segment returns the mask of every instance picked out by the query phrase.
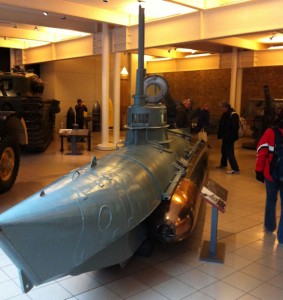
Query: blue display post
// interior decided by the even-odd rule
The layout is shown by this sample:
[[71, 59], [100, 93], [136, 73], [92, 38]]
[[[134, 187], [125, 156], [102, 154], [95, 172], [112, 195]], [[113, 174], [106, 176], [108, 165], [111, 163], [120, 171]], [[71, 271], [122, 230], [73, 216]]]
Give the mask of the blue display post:
[[202, 247], [200, 255], [200, 260], [215, 262], [222, 263], [224, 262], [225, 252], [225, 244], [223, 243], [217, 242], [218, 215], [219, 209], [223, 214], [226, 208], [227, 202], [228, 191], [212, 180], [210, 178], [207, 183], [203, 188], [201, 192], [201, 196], [210, 204], [212, 205], [212, 209], [210, 241], [204, 241]]

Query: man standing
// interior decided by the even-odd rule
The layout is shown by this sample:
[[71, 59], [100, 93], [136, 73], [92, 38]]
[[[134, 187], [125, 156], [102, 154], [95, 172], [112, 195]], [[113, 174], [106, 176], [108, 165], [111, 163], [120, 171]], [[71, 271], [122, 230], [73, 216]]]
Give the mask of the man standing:
[[86, 112], [88, 111], [86, 106], [83, 103], [81, 99], [78, 99], [77, 101], [77, 105], [75, 106], [76, 116], [76, 124], [78, 124], [78, 128], [81, 129], [85, 128], [84, 127], [84, 112]]
[[176, 112], [176, 124], [177, 128], [188, 128], [190, 131], [191, 127], [192, 120], [195, 116], [195, 113], [192, 108], [192, 103], [191, 99], [186, 99], [182, 101], [177, 103]]
[[239, 116], [227, 101], [222, 101], [220, 104], [221, 110], [222, 108], [223, 113], [220, 120], [217, 136], [218, 139], [222, 139], [221, 152], [221, 159], [220, 164], [218, 168], [227, 168], [227, 159], [231, 167], [231, 171], [227, 171], [227, 174], [239, 174], [239, 168], [234, 152], [234, 144], [237, 139], [238, 141], [239, 120]]

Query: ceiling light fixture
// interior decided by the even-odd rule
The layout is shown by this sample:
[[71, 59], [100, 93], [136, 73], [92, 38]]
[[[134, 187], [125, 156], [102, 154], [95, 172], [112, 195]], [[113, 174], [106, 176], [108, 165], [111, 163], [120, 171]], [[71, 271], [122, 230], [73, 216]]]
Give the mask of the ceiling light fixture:
[[44, 10], [43, 14], [44, 16], [48, 16], [48, 12], [45, 12]]
[[186, 48], [176, 48], [177, 53], [178, 52], [185, 53], [195, 53], [196, 51], [197, 50]]
[[211, 55], [211, 53], [198, 53], [200, 54], [196, 54], [186, 55], [185, 58], [191, 58], [198, 57], [202, 57]]
[[125, 66], [124, 66], [121, 71], [120, 74], [121, 75], [126, 75], [124, 76], [128, 75], [128, 72]]
[[167, 57], [164, 57], [160, 58], [154, 58], [148, 61], [152, 62], [155, 61], [161, 61], [170, 60], [173, 58]]
[[283, 49], [283, 45], [278, 45], [276, 46], [272, 46], [268, 47], [268, 50], [276, 50]]
[[260, 41], [261, 43], [265, 43], [270, 44], [270, 43], [274, 44], [279, 43], [283, 43], [283, 33], [278, 31], [279, 32], [276, 32], [272, 33], [272, 35], [261, 39]]

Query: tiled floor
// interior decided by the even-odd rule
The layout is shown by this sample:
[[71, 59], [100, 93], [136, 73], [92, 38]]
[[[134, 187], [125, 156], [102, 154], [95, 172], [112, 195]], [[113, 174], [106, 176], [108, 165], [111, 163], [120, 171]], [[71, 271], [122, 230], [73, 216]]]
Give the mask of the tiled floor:
[[[203, 218], [199, 218], [199, 222], [193, 234], [185, 241], [178, 244], [164, 247], [156, 243], [151, 257], [134, 256], [122, 270], [116, 266], [83, 274], [76, 277], [67, 277], [33, 288], [27, 295], [21, 292], [16, 268], [0, 248], [0, 299], [26, 300], [24, 299], [45, 300], [75, 299], [82, 300], [116, 300], [120, 299], [135, 300], [158, 300], [173, 299], [200, 300], [217, 299], [221, 300], [238, 299], [244, 300], [261, 299], [268, 300], [283, 299], [283, 247], [278, 245], [275, 235], [263, 233], [263, 216], [265, 201], [265, 192], [264, 185], [256, 181], [254, 175], [255, 151], [241, 148], [242, 140], [236, 143], [236, 153], [241, 170], [241, 175], [226, 175], [226, 171], [214, 168], [219, 162], [220, 141], [216, 140], [214, 136], [210, 136], [211, 151], [210, 160], [210, 177], [224, 187], [229, 190], [227, 210], [224, 214], [218, 213], [218, 242], [225, 243], [225, 256], [224, 263], [216, 263], [199, 260], [199, 255], [203, 241], [210, 239], [211, 208], [208, 204], [202, 207]], [[18, 178], [13, 188], [8, 192], [0, 196], [0, 212], [4, 211], [62, 175], [78, 166], [88, 163], [94, 151], [98, 158], [108, 153], [95, 150], [88, 152], [85, 144], [80, 145], [83, 149], [83, 155], [73, 156], [60, 153], [59, 139], [57, 136], [44, 154], [23, 154]], [[99, 132], [94, 135], [94, 144], [99, 143]]]

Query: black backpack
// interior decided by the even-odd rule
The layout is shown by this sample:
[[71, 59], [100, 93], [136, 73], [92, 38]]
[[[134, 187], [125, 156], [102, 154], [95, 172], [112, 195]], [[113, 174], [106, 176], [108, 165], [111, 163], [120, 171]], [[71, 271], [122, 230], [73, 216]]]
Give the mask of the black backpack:
[[274, 127], [273, 130], [275, 134], [275, 139], [274, 154], [272, 160], [270, 164], [270, 174], [273, 180], [279, 182], [283, 182], [283, 137], [281, 134], [280, 130], [276, 127]]

